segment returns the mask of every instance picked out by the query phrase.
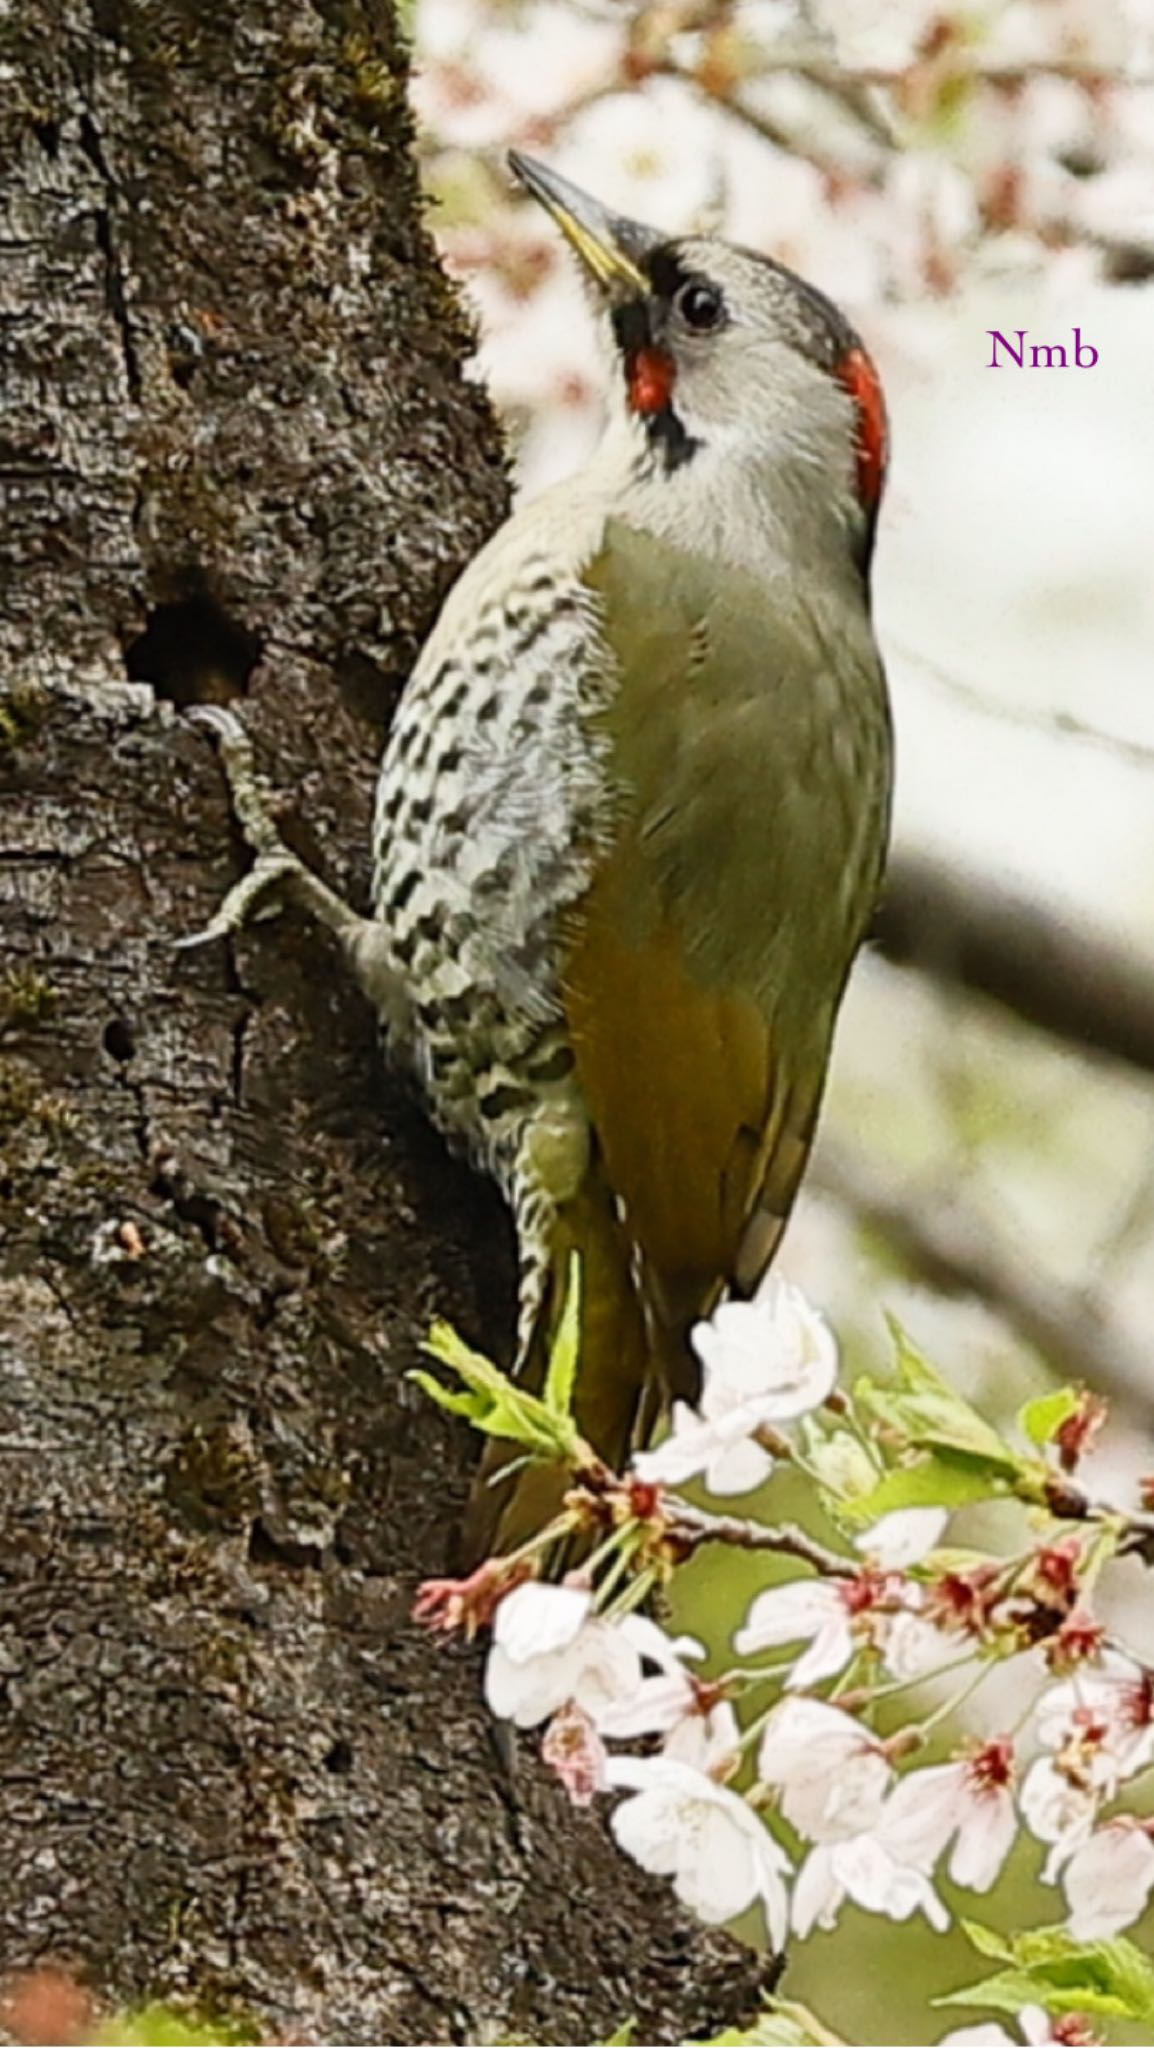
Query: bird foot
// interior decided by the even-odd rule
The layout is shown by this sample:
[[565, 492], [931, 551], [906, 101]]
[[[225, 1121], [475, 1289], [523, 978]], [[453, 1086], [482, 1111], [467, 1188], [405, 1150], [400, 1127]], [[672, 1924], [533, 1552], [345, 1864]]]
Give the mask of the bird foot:
[[268, 796], [257, 771], [251, 741], [237, 715], [218, 705], [194, 706], [186, 715], [210, 733], [216, 745], [229, 790], [232, 808], [248, 845], [256, 857], [253, 868], [230, 888], [214, 916], [202, 929], [175, 942], [180, 950], [189, 950], [236, 932], [261, 915], [275, 915], [282, 904], [267, 902], [271, 892], [277, 891], [311, 912], [347, 946], [354, 931], [364, 922], [285, 845], [271, 812]]

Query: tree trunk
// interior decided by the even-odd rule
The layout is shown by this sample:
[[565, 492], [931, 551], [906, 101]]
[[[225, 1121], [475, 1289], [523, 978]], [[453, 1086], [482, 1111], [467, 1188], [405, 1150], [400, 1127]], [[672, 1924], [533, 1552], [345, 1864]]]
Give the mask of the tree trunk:
[[0, 1427], [4, 1520], [0, 1567], [0, 1675], [8, 1696], [0, 1752], [0, 1952], [5, 1967], [63, 1959], [115, 2000], [184, 1996], [302, 2039], [589, 2041], [635, 2014], [643, 2040], [675, 2040], [750, 2010], [761, 1966], [727, 1940], [701, 1935], [522, 1754], [512, 1776], [489, 1741], [475, 1654], [433, 1645], [407, 1619], [416, 1581], [448, 1566], [472, 1448], [404, 1380], [434, 1311], [491, 1347], [505, 1341], [512, 1303], [508, 1228], [492, 1194], [451, 1163], [379, 1063], [371, 1019], [318, 933], [286, 920], [225, 946], [178, 954], [173, 942], [207, 918], [242, 861], [213, 748], [178, 707], [237, 697], [265, 768], [292, 795], [285, 830], [335, 885], [363, 901], [371, 785], [389, 707], [446, 587], [506, 505], [501, 449], [484, 398], [458, 374], [470, 338], [421, 225], [396, 24], [378, 0], [20, 0], [5, 32], [0, 296], [7, 350], [0, 446], [5, 575], [0, 713], [6, 949], [0, 988]]

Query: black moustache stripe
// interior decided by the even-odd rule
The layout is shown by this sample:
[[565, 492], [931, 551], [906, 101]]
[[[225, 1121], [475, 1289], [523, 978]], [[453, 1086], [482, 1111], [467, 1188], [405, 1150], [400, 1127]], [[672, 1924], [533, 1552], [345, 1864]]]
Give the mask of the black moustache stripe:
[[691, 435], [671, 405], [645, 417], [645, 427], [649, 441], [667, 474], [672, 473], [689, 461], [702, 445], [699, 439]]
[[[669, 405], [656, 412], [642, 415], [648, 441], [666, 474], [672, 473], [689, 461], [701, 444], [686, 428], [673, 406]], [[652, 309], [645, 300], [633, 299], [613, 309], [612, 322], [616, 340], [621, 352], [626, 386], [630, 387], [636, 360], [643, 352], [661, 344], [655, 341]]]

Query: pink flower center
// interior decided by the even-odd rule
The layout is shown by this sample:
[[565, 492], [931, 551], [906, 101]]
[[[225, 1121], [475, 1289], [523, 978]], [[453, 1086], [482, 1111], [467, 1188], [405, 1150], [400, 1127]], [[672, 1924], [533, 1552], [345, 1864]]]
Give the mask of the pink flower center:
[[972, 1790], [979, 1795], [986, 1795], [1006, 1788], [1012, 1784], [1014, 1777], [1014, 1748], [1010, 1737], [994, 1738], [975, 1752], [966, 1763], [966, 1775]]

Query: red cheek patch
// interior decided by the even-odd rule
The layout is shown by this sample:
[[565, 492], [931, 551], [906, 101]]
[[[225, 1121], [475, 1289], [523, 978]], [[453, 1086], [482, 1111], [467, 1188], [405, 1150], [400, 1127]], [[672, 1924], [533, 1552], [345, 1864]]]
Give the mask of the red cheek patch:
[[628, 399], [633, 411], [644, 416], [664, 412], [671, 404], [675, 382], [675, 366], [671, 357], [663, 351], [652, 347], [643, 347], [631, 357], [628, 369]]
[[888, 423], [884, 396], [876, 368], [863, 348], [854, 348], [847, 353], [838, 366], [837, 376], [856, 404], [857, 416], [857, 489], [860, 502], [868, 512], [878, 505], [888, 460]]

